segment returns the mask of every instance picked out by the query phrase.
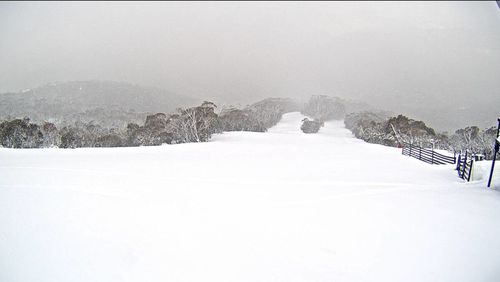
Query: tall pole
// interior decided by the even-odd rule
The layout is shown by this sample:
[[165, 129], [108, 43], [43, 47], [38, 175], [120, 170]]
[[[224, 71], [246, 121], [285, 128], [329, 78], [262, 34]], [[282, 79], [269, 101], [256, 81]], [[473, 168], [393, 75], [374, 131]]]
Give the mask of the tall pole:
[[497, 131], [494, 148], [495, 149], [492, 163], [491, 168], [490, 174], [487, 187], [489, 187], [491, 186], [491, 182], [494, 169], [495, 162], [496, 160], [496, 156], [499, 150], [500, 145], [498, 139], [500, 135], [500, 118], [498, 118], [498, 122]]

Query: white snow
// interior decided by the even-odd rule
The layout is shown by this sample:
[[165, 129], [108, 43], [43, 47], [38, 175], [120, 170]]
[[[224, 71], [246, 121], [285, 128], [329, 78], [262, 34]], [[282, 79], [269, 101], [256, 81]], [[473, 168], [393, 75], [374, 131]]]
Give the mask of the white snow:
[[136, 148], [51, 149], [31, 150], [0, 149], [0, 282], [38, 281], [341, 281], [500, 281], [500, 192], [485, 188], [484, 180], [466, 183], [458, 178], [453, 165], [433, 166], [402, 155], [399, 149], [370, 144], [353, 138], [340, 122], [329, 122], [316, 134], [304, 134], [298, 129], [303, 115], [291, 113], [267, 133], [234, 132], [216, 135], [211, 142]]
[[[490, 160], [484, 160], [480, 161], [477, 161], [473, 162], [472, 172], [471, 177], [472, 180], [479, 180], [477, 181], [483, 180], [483, 182], [488, 180], [491, 172], [492, 161]], [[496, 160], [492, 178], [492, 187], [495, 188], [500, 188], [500, 161]]]

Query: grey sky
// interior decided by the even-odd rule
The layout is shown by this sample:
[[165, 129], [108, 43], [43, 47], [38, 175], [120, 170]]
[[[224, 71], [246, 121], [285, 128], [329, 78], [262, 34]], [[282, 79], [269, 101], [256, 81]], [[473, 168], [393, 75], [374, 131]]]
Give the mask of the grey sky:
[[270, 96], [306, 97], [313, 94], [326, 94], [357, 98], [376, 103], [388, 103], [393, 107], [400, 103], [418, 103], [428, 97], [439, 103], [451, 103], [460, 106], [471, 100], [478, 101], [499, 100], [500, 76], [500, 9], [493, 2], [406, 2], [402, 3], [370, 2], [280, 2], [262, 3], [258, 2], [100, 3], [50, 3], [0, 2], [0, 92], [16, 91], [55, 81], [98, 79], [123, 81], [160, 87], [182, 94], [210, 99], [244, 103]]

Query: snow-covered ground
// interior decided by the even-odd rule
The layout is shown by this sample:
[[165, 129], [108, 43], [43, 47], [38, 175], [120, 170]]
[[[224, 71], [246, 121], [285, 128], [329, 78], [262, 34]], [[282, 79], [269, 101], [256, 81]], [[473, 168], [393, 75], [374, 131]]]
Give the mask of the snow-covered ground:
[[[487, 183], [490, 176], [491, 171], [492, 161], [490, 160], [484, 160], [482, 161], [475, 161], [473, 164], [472, 171], [471, 180], [480, 181], [480, 183], [484, 182]], [[492, 178], [491, 188], [495, 189], [500, 190], [500, 160], [496, 160]], [[482, 185], [488, 185], [484, 184]]]
[[486, 189], [484, 181], [462, 183], [452, 166], [433, 166], [402, 155], [401, 150], [367, 143], [353, 138], [340, 122], [329, 122], [316, 134], [306, 135], [299, 131], [301, 114], [291, 113], [267, 133], [234, 132], [217, 135], [209, 143], [133, 148], [12, 150], [0, 149], [0, 282], [47, 281], [371, 281], [500, 281], [500, 192]]

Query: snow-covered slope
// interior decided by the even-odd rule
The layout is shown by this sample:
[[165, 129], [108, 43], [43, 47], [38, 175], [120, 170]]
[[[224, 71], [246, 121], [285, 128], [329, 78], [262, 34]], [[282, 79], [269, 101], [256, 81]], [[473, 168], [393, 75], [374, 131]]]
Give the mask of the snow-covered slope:
[[216, 135], [211, 142], [154, 147], [83, 149], [0, 150], [0, 281], [219, 281], [498, 281], [500, 274], [500, 194], [475, 183], [463, 184], [450, 166], [432, 166], [401, 155], [401, 150], [366, 143], [353, 138], [340, 122], [329, 122], [316, 134], [307, 135], [300, 132], [301, 114], [292, 113], [284, 116], [280, 123], [266, 133], [235, 132]]

